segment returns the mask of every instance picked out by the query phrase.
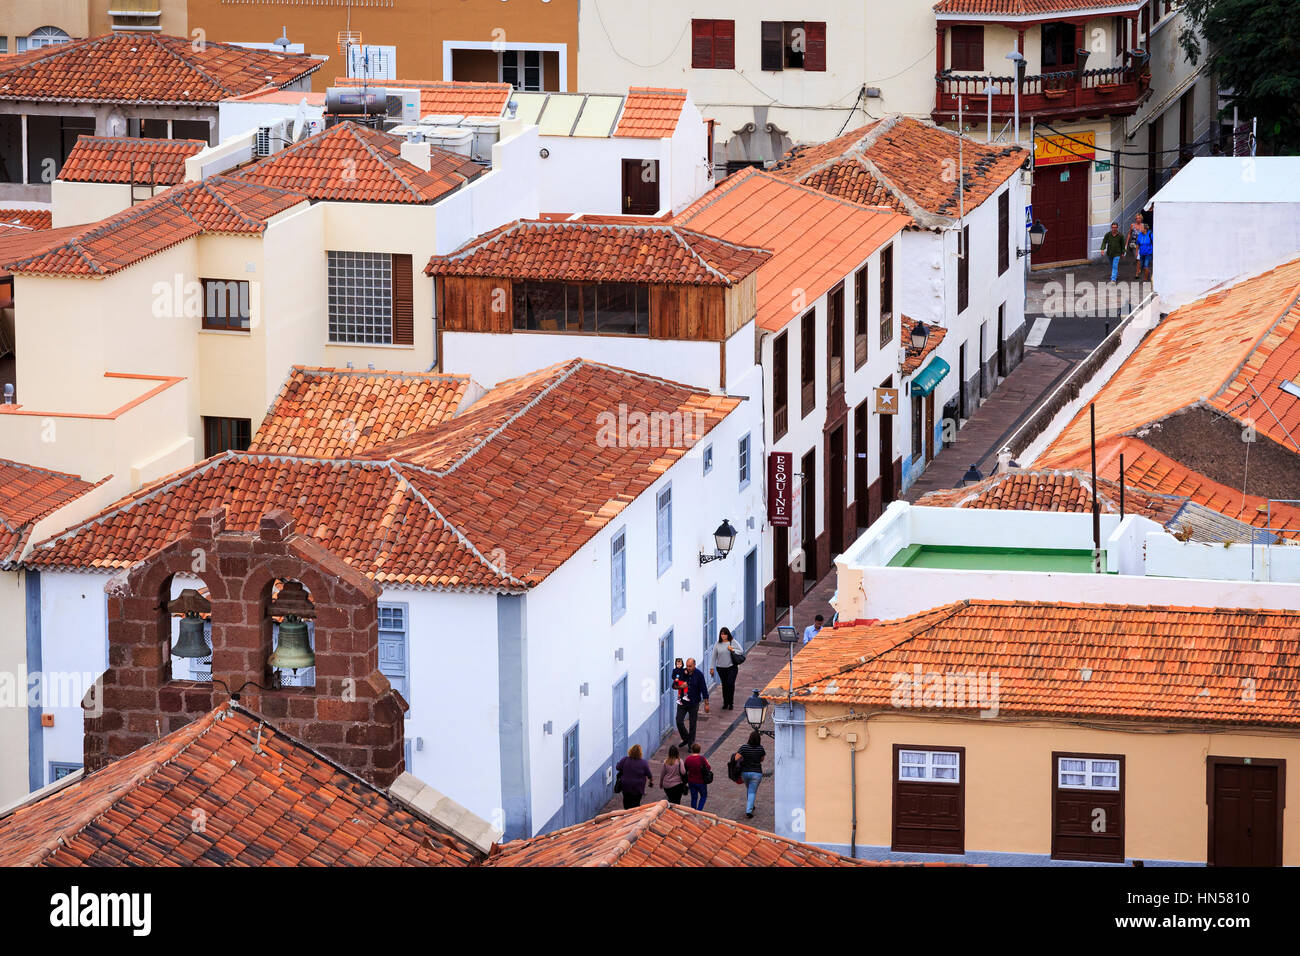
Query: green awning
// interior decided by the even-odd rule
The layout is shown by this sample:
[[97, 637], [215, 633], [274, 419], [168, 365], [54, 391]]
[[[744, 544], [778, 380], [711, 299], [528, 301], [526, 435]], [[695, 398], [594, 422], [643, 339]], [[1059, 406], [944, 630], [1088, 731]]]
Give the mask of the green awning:
[[932, 393], [940, 381], [944, 379], [950, 370], [950, 365], [941, 358], [935, 356], [913, 377], [910, 388], [910, 395], [926, 397]]

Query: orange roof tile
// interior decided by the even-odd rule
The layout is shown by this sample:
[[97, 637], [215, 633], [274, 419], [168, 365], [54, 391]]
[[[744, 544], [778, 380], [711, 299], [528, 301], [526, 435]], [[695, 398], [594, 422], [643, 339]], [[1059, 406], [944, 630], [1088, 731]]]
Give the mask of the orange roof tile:
[[[1278, 381], [1300, 377], [1300, 258], [1253, 278], [1243, 280], [1179, 308], [1153, 329], [1095, 396], [1097, 442], [1128, 433], [1202, 401], [1244, 422], [1250, 419], [1258, 432], [1293, 450], [1300, 448], [1300, 400], [1278, 388]], [[1041, 463], [1055, 467], [1077, 467], [1089, 454], [1089, 413], [1085, 406], [1043, 453]]]
[[378, 446], [430, 429], [455, 415], [464, 400], [470, 381], [468, 377], [436, 374], [294, 367], [254, 438], [248, 451], [308, 457], [346, 457], [362, 455]]
[[191, 38], [137, 33], [120, 33], [73, 41], [20, 54], [0, 61], [0, 100], [23, 100], [147, 104], [214, 105], [224, 99], [267, 86], [284, 87], [317, 71], [325, 61], [314, 57], [256, 50], [209, 41], [196, 51]]
[[45, 208], [28, 208], [24, 209], [0, 209], [0, 224], [9, 227], [19, 227], [37, 230], [44, 230], [52, 227], [52, 210]]
[[48, 515], [84, 494], [96, 486], [77, 476], [53, 471], [0, 458], [0, 569], [19, 558], [36, 523]]
[[338, 77], [333, 84], [339, 87], [358, 87], [365, 82], [372, 87], [381, 86], [386, 89], [415, 89], [420, 92], [420, 115], [458, 115], [488, 117], [501, 117], [504, 113], [513, 88], [508, 83], [486, 82], [410, 80], [364, 81], [358, 78]]
[[[734, 243], [771, 249], [772, 256], [758, 268], [758, 326], [773, 331], [781, 329], [892, 238], [910, 221], [907, 217], [883, 210], [866, 209], [751, 168], [733, 175], [678, 215], [673, 222]], [[800, 300], [807, 305], [793, 307]]]
[[[768, 172], [834, 196], [866, 205], [887, 205], [911, 215], [921, 227], [936, 227], [958, 217], [962, 202], [968, 211], [986, 200], [1029, 159], [1029, 152], [1017, 146], [991, 146], [966, 137], [959, 151], [959, 137], [957, 133], [896, 113], [822, 144], [796, 147]], [[960, 151], [965, 182], [963, 198], [955, 175]]]
[[904, 378], [917, 371], [925, 361], [937, 348], [945, 338], [948, 330], [943, 326], [933, 323], [929, 324], [925, 345], [922, 349], [916, 349], [910, 343], [911, 333], [917, 322], [906, 315], [900, 315], [900, 341], [904, 344], [905, 358], [900, 367], [900, 373]]
[[1067, 14], [1100, 8], [1117, 7], [1136, 8], [1142, 6], [1141, 0], [942, 0], [932, 7], [938, 14], [966, 14], [986, 16], [991, 15], [1022, 17], [1051, 14]]
[[[582, 360], [573, 360], [497, 386], [457, 416], [431, 428], [366, 452], [364, 459], [321, 459], [228, 452], [143, 488], [98, 515], [34, 547], [26, 559], [30, 567], [123, 568], [186, 533], [200, 512], [225, 503], [231, 530], [253, 530], [269, 506], [283, 507], [293, 515], [299, 529], [377, 582], [428, 588], [516, 591], [536, 585], [569, 558], [740, 404], [741, 400]], [[609, 441], [607, 413], [615, 414], [621, 402], [648, 413], [662, 411], [687, 424], [682, 432], [643, 442]]]
[[[409, 810], [406, 806], [250, 712], [227, 703], [167, 736], [0, 819], [0, 866], [216, 865], [221, 866], [471, 866], [479, 853]], [[192, 826], [201, 813], [205, 827]], [[351, 821], [344, 831], [336, 821]]]
[[58, 178], [65, 181], [109, 183], [136, 183], [156, 185], [174, 185], [184, 180], [186, 159], [208, 147], [204, 141], [187, 139], [151, 139], [81, 135], [67, 157]]
[[428, 171], [401, 158], [399, 140], [391, 134], [379, 132], [347, 120], [230, 174], [238, 180], [297, 191], [315, 200], [408, 203], [421, 204], [434, 202], [482, 174], [484, 168], [459, 155], [430, 146], [431, 165]]
[[84, 233], [87, 228], [83, 225], [56, 228], [34, 229], [24, 226], [0, 226], [0, 277], [9, 276], [12, 270], [6, 264], [34, 258], [60, 246]]
[[604, 224], [564, 221], [519, 220], [486, 233], [447, 255], [431, 257], [425, 274], [576, 281], [666, 283], [728, 286], [754, 272], [768, 257], [766, 249], [730, 242], [675, 225], [648, 222], [641, 224]]
[[683, 89], [669, 89], [646, 87], [631, 87], [613, 135], [617, 137], [657, 138], [670, 137], [674, 134], [686, 102], [687, 91]]
[[587, 822], [531, 838], [497, 845], [481, 865], [489, 867], [682, 867], [741, 866], [750, 867], [842, 867], [866, 865], [907, 865], [899, 863], [877, 863], [853, 859], [707, 813], [661, 801], [632, 809], [604, 813]]
[[[1080, 513], [1091, 512], [1093, 498], [1091, 475], [1082, 471], [1036, 469], [1002, 472], [966, 487], [929, 492], [916, 502], [918, 506]], [[1182, 496], [1148, 493], [1125, 484], [1125, 512], [1143, 515], [1164, 524], [1173, 519], [1188, 498]], [[1097, 484], [1097, 501], [1101, 512], [1111, 514], [1119, 513], [1120, 490], [1118, 482], [1099, 477]]]
[[[830, 638], [808, 645], [794, 660], [794, 691], [800, 702], [839, 703], [931, 718], [950, 714], [967, 716], [989, 706], [990, 701], [953, 700], [950, 707], [926, 707], [919, 687], [917, 710], [897, 707], [898, 674], [961, 674], [997, 676], [997, 716], [1067, 719], [1092, 718], [1171, 725], [1244, 725], [1300, 728], [1296, 702], [1300, 697], [1300, 611], [1130, 606], [971, 600], [871, 626], [836, 628]], [[770, 699], [785, 699], [789, 684], [780, 678], [763, 692]], [[1255, 693], [1241, 693], [1248, 680]]]

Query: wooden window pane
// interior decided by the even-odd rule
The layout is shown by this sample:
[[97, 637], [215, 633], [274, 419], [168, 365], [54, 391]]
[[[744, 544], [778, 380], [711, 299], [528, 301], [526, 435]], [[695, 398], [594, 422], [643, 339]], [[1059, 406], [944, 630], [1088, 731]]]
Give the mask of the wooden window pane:
[[699, 69], [713, 68], [714, 64], [714, 21], [710, 20], [692, 19], [692, 68]]
[[761, 71], [781, 71], [784, 67], [784, 24], [779, 21], [763, 21], [761, 25]]
[[735, 26], [733, 20], [713, 20], [713, 67], [719, 69], [735, 69]]
[[803, 64], [803, 70], [821, 72], [827, 69], [827, 53], [826, 22], [809, 21], [804, 23], [806, 47]]
[[998, 197], [998, 274], [1000, 275], [1006, 272], [1009, 267], [1009, 246], [1010, 240], [1009, 217], [1009, 192], [1005, 191]]

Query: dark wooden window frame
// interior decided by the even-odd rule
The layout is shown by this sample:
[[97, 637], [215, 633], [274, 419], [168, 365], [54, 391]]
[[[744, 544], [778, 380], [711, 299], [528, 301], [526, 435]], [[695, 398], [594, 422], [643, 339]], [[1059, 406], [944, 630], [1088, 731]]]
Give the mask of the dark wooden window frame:
[[961, 820], [961, 848], [959, 853], [965, 854], [966, 818], [965, 794], [966, 786], [966, 747], [950, 746], [931, 744], [920, 745], [894, 744], [891, 759], [891, 852], [925, 853], [936, 852], [931, 850], [923, 850], [900, 846], [897, 839], [899, 794], [899, 751], [934, 751], [956, 752], [959, 756], [958, 782], [954, 784], [938, 781], [914, 781], [918, 783], [940, 787], [956, 786], [959, 792], [958, 798]]
[[[249, 280], [201, 278], [200, 283], [203, 299], [203, 309], [202, 328], [206, 330], [223, 331], [248, 332], [251, 327], [251, 286]], [[219, 284], [228, 288], [231, 284], [237, 286], [236, 293], [239, 301], [248, 304], [250, 308], [249, 314], [233, 316], [239, 324], [231, 325], [231, 315], [221, 316], [213, 315], [214, 295], [210, 288]]]
[[[824, 72], [827, 68], [827, 25], [825, 21], [761, 21], [760, 70], [767, 72], [779, 72], [785, 70], [801, 70], [807, 72]], [[791, 37], [795, 29], [804, 30], [804, 49], [800, 51], [794, 49]]]
[[969, 225], [964, 225], [958, 235], [959, 250], [957, 280], [957, 312], [959, 316], [969, 305], [969, 279], [970, 267], [969, 256], [970, 252], [969, 233], [970, 229]]
[[[209, 458], [226, 450], [246, 450], [251, 443], [251, 421], [247, 419], [219, 416], [202, 416], [205, 458]], [[214, 432], [217, 440], [213, 441]]]
[[[1051, 775], [1050, 787], [1051, 809], [1051, 846], [1050, 855], [1052, 859], [1093, 862], [1123, 863], [1126, 851], [1126, 773], [1125, 756], [1121, 754], [1082, 752], [1063, 752], [1053, 751], [1051, 757]], [[1072, 792], [1118, 793], [1120, 810], [1119, 831], [1120, 850], [1118, 857], [1096, 855], [1066, 854], [1058, 852], [1058, 837], [1057, 792], [1063, 789]], [[1089, 788], [1059, 788], [1059, 763], [1060, 759], [1115, 760], [1119, 765], [1119, 791], [1094, 791]]]
[[[1074, 69], [1076, 63], [1075, 51], [1079, 41], [1079, 28], [1077, 24], [1059, 22], [1043, 23], [1040, 30], [1040, 54], [1041, 72], [1063, 72]], [[1058, 62], [1048, 63], [1048, 49], [1052, 50], [1052, 55]], [[1070, 39], [1068, 43], [1064, 43], [1065, 33], [1068, 29]], [[1049, 36], [1055, 38], [1049, 46]]]
[[[516, 280], [511, 283], [512, 331], [533, 334], [574, 334], [640, 338], [649, 337], [650, 311], [650, 283], [579, 283], [558, 281]], [[565, 297], [565, 324], [563, 328], [549, 329], [533, 329], [527, 327], [527, 315], [521, 316], [517, 307], [519, 294], [526, 294], [529, 285], [558, 287]], [[611, 286], [628, 286], [636, 288], [637, 332], [600, 331], [600, 289]], [[578, 309], [579, 318], [577, 328], [569, 319], [568, 293], [570, 289], [578, 289], [584, 302]], [[588, 330], [581, 325], [588, 310], [585, 304], [589, 295], [594, 297], [596, 304], [590, 310], [595, 328]], [[645, 309], [645, 318], [643, 323], [639, 313], [643, 305]]]
[[879, 327], [879, 345], [881, 349], [887, 348], [894, 337], [893, 307], [893, 247], [891, 243], [882, 249], [879, 256], [879, 300], [880, 304]]
[[950, 68], [957, 71], [984, 71], [984, 25], [966, 25], [955, 25], [950, 28], [951, 42]]
[[1284, 835], [1283, 830], [1286, 800], [1286, 788], [1285, 781], [1286, 759], [1262, 758], [1227, 757], [1208, 755], [1206, 759], [1207, 844], [1207, 866], [1214, 866], [1214, 832], [1215, 828], [1214, 811], [1214, 783], [1215, 767], [1222, 765], [1237, 766], [1252, 765], [1276, 767], [1278, 772], [1278, 789], [1276, 832], [1276, 857], [1280, 865], [1283, 861]]
[[1009, 190], [1005, 190], [999, 195], [997, 208], [998, 222], [998, 275], [1005, 274], [1009, 268], [1010, 260], [1010, 211], [1009, 202], [1010, 194]]
[[[843, 388], [845, 379], [846, 298], [845, 282], [842, 280], [827, 293], [827, 379], [828, 395]], [[839, 363], [837, 371], [836, 366], [837, 358]]]
[[854, 363], [855, 371], [867, 362], [869, 352], [868, 332], [869, 324], [869, 266], [865, 264], [854, 273]]
[[773, 346], [773, 440], [779, 440], [788, 432], [789, 392], [789, 331], [787, 327], [774, 339]]
[[691, 68], [696, 69], [735, 69], [735, 21], [728, 19], [692, 19], [692, 57]]
[[810, 309], [800, 318], [800, 375], [801, 397], [801, 420], [812, 412], [816, 404], [815, 384], [816, 380], [815, 354], [816, 334], [816, 309]]

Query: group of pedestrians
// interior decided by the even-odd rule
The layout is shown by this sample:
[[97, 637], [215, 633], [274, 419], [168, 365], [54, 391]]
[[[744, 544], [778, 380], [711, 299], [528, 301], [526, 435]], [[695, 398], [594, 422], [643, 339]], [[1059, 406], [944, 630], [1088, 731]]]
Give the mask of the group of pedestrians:
[[1110, 280], [1114, 282], [1118, 281], [1119, 265], [1121, 258], [1128, 252], [1132, 252], [1136, 258], [1134, 280], [1151, 280], [1153, 241], [1152, 229], [1145, 221], [1143, 213], [1138, 212], [1126, 235], [1120, 234], [1118, 222], [1112, 222], [1109, 231], [1102, 237], [1101, 250], [1110, 260], [1111, 270]]
[[[670, 682], [677, 696], [676, 726], [681, 738], [679, 744], [671, 745], [659, 773], [659, 785], [669, 802], [679, 805], [688, 791], [692, 809], [703, 810], [707, 802], [709, 786], [714, 782], [713, 769], [695, 738], [700, 704], [710, 713], [708, 684], [693, 658], [677, 658]], [[654, 786], [654, 773], [640, 746], [635, 744], [617, 764], [615, 791], [622, 794], [624, 809], [639, 806], [647, 791]], [[722, 710], [734, 710], [734, 691], [739, 667], [744, 661], [743, 648], [734, 640], [729, 628], [720, 629], [717, 643], [710, 651], [710, 674], [717, 677], [722, 686]], [[748, 740], [728, 761], [729, 778], [747, 787], [746, 818], [752, 818], [765, 755], [759, 731], [753, 731]]]

